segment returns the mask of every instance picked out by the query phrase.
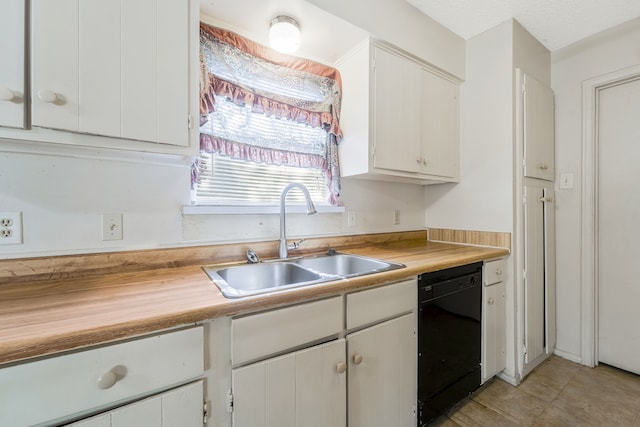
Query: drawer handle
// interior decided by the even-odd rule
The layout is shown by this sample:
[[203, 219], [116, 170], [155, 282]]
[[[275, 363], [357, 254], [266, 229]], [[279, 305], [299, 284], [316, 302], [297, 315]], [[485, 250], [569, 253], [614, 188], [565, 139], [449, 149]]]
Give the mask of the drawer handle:
[[120, 380], [125, 377], [127, 371], [126, 367], [118, 365], [112, 368], [112, 369], [105, 373], [97, 379], [97, 384], [98, 388], [104, 390], [108, 389], [112, 387]]
[[546, 164], [543, 163], [538, 165], [539, 169], [544, 170], [546, 170], [550, 167]]
[[336, 369], [337, 373], [342, 374], [345, 372], [346, 372], [347, 368], [346, 364], [342, 362], [340, 362], [336, 364]]
[[354, 364], [359, 365], [362, 363], [363, 359], [363, 357], [359, 354], [356, 353], [353, 357], [353, 360]]
[[495, 302], [493, 297], [490, 297], [488, 300], [488, 304], [491, 305], [495, 304], [493, 303]]
[[98, 388], [105, 390], [110, 388], [114, 386], [118, 379], [116, 375], [113, 371], [108, 371], [108, 372], [99, 377], [97, 381]]

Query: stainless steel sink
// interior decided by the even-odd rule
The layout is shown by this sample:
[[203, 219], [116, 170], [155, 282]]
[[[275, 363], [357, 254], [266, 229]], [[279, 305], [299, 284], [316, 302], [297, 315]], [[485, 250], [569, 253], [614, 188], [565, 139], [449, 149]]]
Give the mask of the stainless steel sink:
[[346, 278], [390, 270], [404, 267], [404, 265], [392, 263], [380, 260], [356, 255], [337, 253], [329, 253], [331, 254], [303, 258], [295, 262], [299, 265], [320, 273], [335, 275]]
[[214, 266], [204, 266], [204, 270], [227, 298], [238, 298], [253, 295], [272, 292], [346, 278], [353, 277], [396, 269], [405, 267], [404, 265], [356, 255], [344, 254], [330, 251], [325, 255], [306, 257], [295, 260], [272, 261], [221, 268]]
[[290, 262], [270, 262], [272, 263], [249, 264], [214, 270], [210, 267], [204, 267], [205, 271], [219, 288], [226, 297], [234, 298], [268, 292], [315, 283], [328, 279], [332, 279]]

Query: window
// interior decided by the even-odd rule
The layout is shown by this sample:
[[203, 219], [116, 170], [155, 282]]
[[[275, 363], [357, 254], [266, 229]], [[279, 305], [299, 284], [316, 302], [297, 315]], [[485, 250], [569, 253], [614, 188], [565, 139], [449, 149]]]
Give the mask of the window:
[[[341, 85], [339, 73], [333, 68], [310, 61], [278, 53], [226, 30], [201, 24], [201, 90], [200, 155], [193, 168], [193, 196], [195, 204], [272, 204], [278, 201], [282, 187], [291, 182], [300, 182], [306, 185], [316, 202], [337, 205], [340, 187], [337, 145], [341, 138], [339, 120]], [[292, 192], [290, 198], [295, 201], [296, 192]]]

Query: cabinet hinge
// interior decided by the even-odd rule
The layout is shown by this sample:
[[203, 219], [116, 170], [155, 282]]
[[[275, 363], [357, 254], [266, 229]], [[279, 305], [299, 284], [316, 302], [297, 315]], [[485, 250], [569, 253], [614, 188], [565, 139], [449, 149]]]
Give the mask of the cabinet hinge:
[[227, 412], [229, 413], [233, 413], [234, 405], [234, 399], [233, 394], [231, 389], [230, 388], [227, 392], [227, 399], [226, 404]]
[[188, 116], [188, 129], [191, 130], [192, 128], [192, 117], [190, 113]]
[[526, 357], [528, 353], [528, 350], [526, 345], [523, 345], [523, 357]]
[[209, 402], [205, 400], [203, 403], [203, 424], [207, 424], [209, 416]]

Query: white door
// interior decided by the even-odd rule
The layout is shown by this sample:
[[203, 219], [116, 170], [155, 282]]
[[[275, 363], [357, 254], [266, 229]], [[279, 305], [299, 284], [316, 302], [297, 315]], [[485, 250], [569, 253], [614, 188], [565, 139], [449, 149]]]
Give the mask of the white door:
[[640, 192], [637, 187], [640, 180], [640, 170], [638, 166], [640, 152], [640, 79], [600, 90], [599, 106], [598, 167], [598, 347], [599, 361], [636, 373], [640, 375], [640, 309], [640, 287], [635, 272], [635, 264], [639, 262], [637, 244], [640, 234]]
[[416, 426], [417, 371], [416, 314], [411, 313], [352, 334], [347, 336], [349, 365], [348, 378], [349, 383], [348, 392], [348, 426], [353, 427], [412, 427]]
[[420, 172], [441, 177], [454, 178], [458, 177], [459, 163], [459, 85], [427, 70], [422, 70], [422, 80], [421, 142]]
[[374, 125], [375, 142], [374, 147], [374, 167], [379, 168], [407, 172], [417, 172], [420, 164], [419, 152], [420, 132], [421, 87], [422, 83], [421, 68], [415, 63], [381, 49], [375, 48], [375, 54]]
[[346, 390], [345, 339], [335, 341], [232, 370], [232, 383], [234, 403], [233, 427], [323, 427], [327, 426], [344, 427], [346, 423]]
[[540, 187], [525, 186], [524, 190], [525, 204], [525, 233], [524, 237], [525, 247], [524, 313], [525, 317], [524, 328], [526, 351], [524, 360], [525, 366], [532, 363], [544, 353], [545, 337], [545, 312], [544, 308], [545, 294], [544, 265], [545, 254], [544, 239], [545, 232], [544, 227], [544, 205], [542, 200], [544, 196], [544, 189]]
[[201, 427], [203, 423], [203, 380], [168, 391], [134, 403], [129, 404], [97, 416], [67, 425], [67, 427], [190, 427]]
[[504, 369], [506, 365], [506, 305], [505, 296], [506, 286], [504, 282], [500, 282], [489, 286], [483, 286], [483, 309], [482, 313], [483, 323], [482, 334], [483, 332], [482, 347], [482, 382], [485, 382]]
[[554, 153], [554, 103], [552, 90], [525, 73], [523, 77], [524, 83], [523, 93], [524, 99], [524, 152], [525, 156], [524, 175], [528, 177], [552, 181], [555, 174], [554, 166], [555, 162]]
[[3, 59], [0, 68], [0, 126], [6, 126], [22, 128], [25, 126], [25, 6], [25, 0], [3, 0], [0, 4], [0, 53]]

